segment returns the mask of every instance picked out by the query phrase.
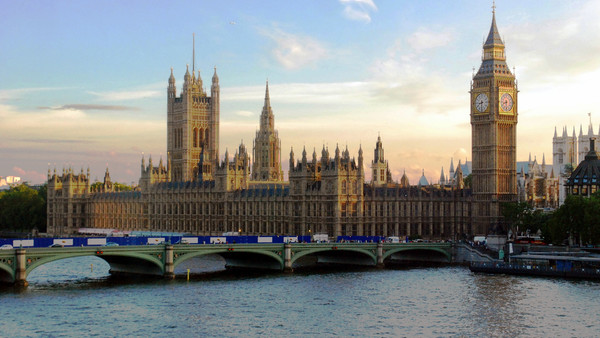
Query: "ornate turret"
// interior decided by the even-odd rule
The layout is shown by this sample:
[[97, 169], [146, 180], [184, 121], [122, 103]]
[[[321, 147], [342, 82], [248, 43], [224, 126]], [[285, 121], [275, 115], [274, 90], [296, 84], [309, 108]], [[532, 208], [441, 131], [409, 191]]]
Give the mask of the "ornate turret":
[[371, 164], [372, 172], [372, 184], [376, 186], [381, 186], [392, 182], [391, 174], [389, 168], [388, 161], [385, 160], [384, 155], [384, 150], [382, 144], [381, 138], [379, 135], [376, 142], [376, 146], [374, 150], [374, 156], [373, 160]]
[[281, 166], [281, 142], [278, 136], [278, 132], [274, 129], [274, 115], [271, 107], [268, 82], [267, 80], [266, 85], [264, 103], [260, 118], [260, 127], [255, 136], [253, 154], [254, 152], [254, 162], [252, 168], [252, 180], [257, 181], [283, 181], [283, 172]]

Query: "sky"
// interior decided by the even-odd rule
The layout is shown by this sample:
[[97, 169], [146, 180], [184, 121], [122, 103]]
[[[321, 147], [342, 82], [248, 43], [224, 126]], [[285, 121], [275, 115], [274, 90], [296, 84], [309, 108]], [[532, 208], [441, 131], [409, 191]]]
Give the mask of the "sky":
[[[251, 150], [264, 100], [265, 81], [269, 81], [271, 103], [282, 146], [282, 163], [287, 177], [290, 148], [299, 156], [305, 147], [310, 160], [314, 148], [319, 155], [324, 144], [332, 154], [337, 144], [356, 158], [361, 145], [364, 151], [367, 181], [376, 141], [380, 134], [394, 180], [399, 180], [404, 170], [415, 185], [423, 170], [428, 181], [438, 181], [442, 167], [447, 174], [451, 159], [455, 163], [471, 159], [470, 80], [481, 62], [483, 40], [489, 31], [492, 17], [492, 1], [475, 0], [435, 1], [382, 0], [230, 1], [0, 1], [0, 176], [18, 176], [33, 184], [46, 182], [48, 169], [72, 168], [77, 172], [90, 168], [92, 181], [101, 180], [108, 166], [113, 181], [130, 184], [139, 182], [141, 157], [166, 158], [166, 113], [168, 77], [173, 66], [178, 93], [181, 89], [187, 64], [200, 71], [208, 92], [214, 66], [219, 76], [221, 91], [220, 152], [232, 154], [242, 141]], [[529, 155], [551, 162], [554, 127], [586, 130], [591, 118], [596, 134], [600, 125], [600, 96], [597, 92], [600, 69], [600, 0], [498, 0], [495, 4], [498, 29], [505, 42], [508, 66], [514, 67], [519, 87], [519, 122], [517, 128], [517, 161], [527, 160]], [[195, 34], [195, 63], [192, 59], [192, 35]]]

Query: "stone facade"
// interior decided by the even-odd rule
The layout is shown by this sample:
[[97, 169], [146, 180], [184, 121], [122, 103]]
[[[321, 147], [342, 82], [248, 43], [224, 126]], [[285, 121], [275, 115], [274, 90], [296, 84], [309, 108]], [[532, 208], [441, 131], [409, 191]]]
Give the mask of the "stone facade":
[[[289, 158], [289, 181], [283, 181], [280, 158], [280, 143], [276, 130], [267, 86], [259, 130], [254, 141], [254, 160], [252, 164], [244, 144], [240, 146], [231, 160], [227, 151], [222, 162], [218, 163], [219, 105], [219, 85], [216, 70], [213, 78], [210, 97], [206, 95], [200, 78], [186, 72], [182, 95], [176, 98], [173, 74], [169, 79], [168, 96], [168, 155], [166, 165], [161, 159], [158, 166], [142, 158], [139, 186], [135, 191], [116, 192], [107, 171], [103, 184], [96, 190], [90, 189], [89, 174], [74, 175], [71, 170], [59, 174], [48, 172], [48, 233], [55, 235], [72, 234], [83, 228], [180, 232], [201, 235], [220, 235], [225, 232], [238, 232], [243, 235], [309, 235], [313, 233], [326, 233], [331, 236], [350, 235], [417, 236], [434, 239], [455, 239], [487, 233], [499, 218], [499, 202], [516, 200], [516, 152], [517, 91], [515, 78], [505, 64], [504, 47], [497, 31], [494, 14], [489, 39], [484, 45], [483, 63], [471, 86], [471, 120], [473, 131], [473, 190], [464, 185], [462, 164], [451, 166], [448, 179], [443, 174], [438, 185], [429, 184], [424, 175], [413, 187], [404, 173], [399, 183], [394, 182], [384, 155], [383, 144], [378, 136], [371, 165], [374, 175], [371, 183], [365, 182], [363, 150], [359, 149], [357, 158], [351, 157], [348, 149], [341, 151], [337, 146], [332, 156], [324, 145], [318, 158], [315, 149], [309, 161], [305, 148], [297, 160], [292, 148]], [[479, 101], [485, 96], [485, 106]]]
[[506, 62], [505, 47], [497, 28], [494, 13], [490, 30], [483, 47], [482, 63], [478, 71], [473, 77], [470, 94], [471, 98], [472, 152], [472, 173], [474, 208], [473, 207], [475, 233], [486, 233], [488, 227], [496, 228], [501, 220], [501, 202], [517, 202], [516, 161], [516, 131], [518, 111], [518, 91], [516, 79]]

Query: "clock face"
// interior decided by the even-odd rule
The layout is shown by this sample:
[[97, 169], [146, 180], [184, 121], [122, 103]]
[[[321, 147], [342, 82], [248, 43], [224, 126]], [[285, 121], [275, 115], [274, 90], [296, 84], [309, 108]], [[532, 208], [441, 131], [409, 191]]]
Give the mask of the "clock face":
[[479, 112], [483, 112], [487, 109], [489, 101], [487, 95], [483, 93], [480, 93], [476, 98], [475, 102], [475, 106], [476, 108]]
[[512, 109], [513, 105], [513, 100], [510, 94], [506, 93], [501, 96], [500, 105], [501, 103], [501, 108], [505, 111], [509, 111]]

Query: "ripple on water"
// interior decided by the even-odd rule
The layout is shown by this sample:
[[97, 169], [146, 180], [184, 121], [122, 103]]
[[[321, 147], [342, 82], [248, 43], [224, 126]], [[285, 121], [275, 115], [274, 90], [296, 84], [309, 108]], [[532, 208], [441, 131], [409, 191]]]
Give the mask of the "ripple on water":
[[[32, 272], [29, 288], [20, 292], [4, 289], [0, 293], [0, 319], [3, 335], [22, 336], [75, 336], [82, 332], [92, 336], [144, 336], [148, 335], [235, 336], [275, 335], [298, 336], [501, 336], [596, 336], [600, 329], [597, 313], [600, 309], [597, 299], [600, 283], [478, 274], [461, 267], [390, 270], [349, 270], [336, 272], [250, 275], [223, 273], [199, 276], [188, 282], [183, 279], [168, 281], [144, 278], [123, 280], [111, 278], [98, 262], [82, 260], [69, 272], [56, 274], [70, 265]], [[27, 308], [27, 316], [23, 316], [15, 308]]]

